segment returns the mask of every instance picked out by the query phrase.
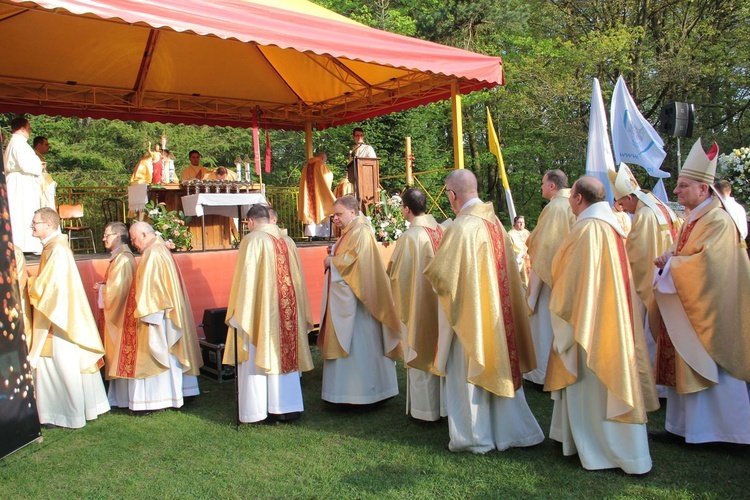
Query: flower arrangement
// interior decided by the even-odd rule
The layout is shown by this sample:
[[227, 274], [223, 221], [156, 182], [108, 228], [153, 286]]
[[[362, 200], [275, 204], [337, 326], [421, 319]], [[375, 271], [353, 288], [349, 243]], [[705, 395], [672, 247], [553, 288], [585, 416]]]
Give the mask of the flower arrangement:
[[166, 244], [170, 249], [185, 250], [190, 250], [192, 247], [192, 234], [187, 225], [191, 218], [184, 215], [183, 211], [168, 211], [164, 203], [160, 203], [156, 204], [153, 200], [144, 206], [150, 218], [150, 222], [156, 233], [163, 238]]
[[399, 195], [394, 195], [388, 198], [384, 191], [381, 195], [381, 201], [374, 204], [369, 210], [368, 218], [372, 225], [377, 241], [389, 243], [398, 239], [408, 226], [408, 224], [404, 219], [401, 210], [402, 201]]
[[750, 147], [742, 147], [744, 148], [734, 149], [731, 153], [719, 155], [719, 176], [732, 184], [732, 195], [739, 203], [746, 204], [750, 204]]

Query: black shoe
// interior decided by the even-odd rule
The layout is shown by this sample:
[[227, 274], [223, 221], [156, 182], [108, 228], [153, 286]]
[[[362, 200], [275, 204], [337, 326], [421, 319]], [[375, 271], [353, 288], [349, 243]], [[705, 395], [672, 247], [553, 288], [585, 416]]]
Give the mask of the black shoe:
[[61, 427], [54, 424], [48, 423], [46, 423], [41, 426], [45, 429], [54, 429], [61, 428]]

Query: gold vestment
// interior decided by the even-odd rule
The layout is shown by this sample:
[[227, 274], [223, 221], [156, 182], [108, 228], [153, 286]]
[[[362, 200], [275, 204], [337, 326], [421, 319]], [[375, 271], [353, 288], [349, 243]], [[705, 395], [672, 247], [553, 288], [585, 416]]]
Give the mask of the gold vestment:
[[105, 364], [106, 368], [105, 378], [109, 379], [114, 378], [115, 368], [114, 360], [121, 338], [125, 315], [127, 297], [135, 275], [136, 265], [135, 259], [128, 245], [124, 244], [113, 251], [106, 273], [104, 285], [101, 291], [103, 300], [104, 330]]
[[424, 269], [432, 260], [442, 238], [443, 230], [432, 215], [426, 214], [414, 218], [410, 223], [409, 227], [398, 239], [387, 269], [391, 284], [395, 306], [401, 320], [407, 328], [405, 341], [406, 345], [411, 351], [406, 362], [408, 366], [428, 372], [434, 372], [433, 368], [438, 340], [438, 314], [440, 305], [436, 294], [423, 274]]
[[531, 261], [531, 267], [544, 284], [551, 288], [552, 280], [551, 273], [552, 261], [558, 249], [576, 221], [569, 204], [570, 189], [559, 190], [542, 211], [535, 227], [527, 241], [528, 251]]
[[[550, 300], [550, 311], [570, 325], [570, 331], [564, 332], [556, 326], [545, 381], [545, 391], [559, 390], [576, 383], [578, 374], [567, 368], [560, 356], [580, 345], [586, 355], [585, 364], [608, 390], [606, 417], [612, 420], [629, 423], [646, 423], [646, 412], [659, 408], [643, 328], [643, 319], [638, 308], [632, 306], [637, 297], [625, 250], [624, 238], [610, 224], [598, 218], [586, 218], [578, 221], [563, 242], [552, 263], [552, 290]], [[611, 212], [605, 201], [603, 211]]]
[[[667, 217], [667, 226], [661, 226], [654, 211], [641, 201], [638, 201], [630, 232], [627, 237], [626, 248], [638, 296], [646, 307], [650, 307], [653, 292], [652, 288], [655, 270], [654, 260], [668, 250], [672, 243], [678, 229], [671, 219]], [[657, 206], [661, 205], [667, 213], [671, 212], [661, 202], [649, 193], [645, 195], [653, 197], [653, 201]]]
[[493, 203], [477, 203], [462, 210], [445, 232], [438, 251], [423, 273], [438, 295], [443, 309], [468, 358], [468, 381], [498, 396], [512, 398], [522, 383], [521, 373], [535, 369], [536, 363], [519, 273], [509, 237], [495, 215]]
[[[176, 357], [183, 367], [183, 375], [199, 375], [199, 369], [203, 364], [187, 292], [174, 259], [160, 236], [155, 236], [153, 242], [143, 251], [129, 295], [124, 322], [122, 340], [113, 363], [116, 377], [122, 378], [141, 379], [157, 375], [169, 369], [164, 363], [160, 362], [152, 352], [149, 343], [149, 325], [140, 319], [160, 312], [171, 321], [170, 334], [174, 333], [174, 338], [168, 338], [168, 352]], [[158, 359], [166, 359], [166, 353], [159, 353]]]
[[301, 172], [298, 199], [298, 219], [304, 224], [319, 224], [328, 218], [333, 212], [333, 204], [336, 198], [331, 190], [333, 175], [326, 164], [321, 158], [313, 157], [307, 161]]
[[[278, 227], [272, 224], [261, 224], [244, 237], [240, 246], [231, 287], [226, 319], [236, 322], [239, 348], [237, 354], [238, 363], [251, 361], [268, 375], [276, 375], [314, 369], [307, 334], [314, 327], [303, 274], [296, 247], [291, 239], [282, 235]], [[224, 356], [224, 364], [234, 365], [235, 338], [230, 324]], [[256, 349], [255, 359], [250, 361], [244, 342], [247, 337]]]
[[50, 333], [77, 345], [80, 350], [80, 373], [94, 373], [99, 370], [99, 363], [104, 355], [104, 350], [92, 312], [66, 235], [58, 234], [49, 239], [44, 245], [37, 276], [29, 278], [28, 290], [31, 303], [33, 307], [33, 320], [34, 330], [30, 358], [34, 367], [39, 356], [52, 356], [52, 346]]
[[[371, 224], [365, 216], [359, 215], [345, 227], [335, 247], [331, 262], [356, 297], [376, 320], [383, 325], [383, 351], [390, 359], [400, 359], [403, 355], [399, 334], [400, 330], [400, 321], [395, 308], [389, 280], [385, 270]], [[318, 340], [324, 359], [335, 359], [349, 356], [338, 340], [333, 321], [328, 317], [331, 313], [331, 305], [328, 297], [323, 297], [326, 308], [321, 319], [321, 330]], [[330, 279], [329, 272], [326, 279]]]
[[[735, 378], [750, 382], [750, 323], [746, 319], [750, 306], [750, 261], [740, 241], [736, 225], [715, 196], [712, 201], [696, 214], [691, 222], [683, 225], [672, 249], [674, 253], [669, 262], [671, 274], [677, 294], [687, 316], [701, 344], [715, 362]], [[682, 332], [666, 330], [659, 315], [655, 314], [651, 322], [652, 331], [659, 332], [656, 369], [657, 383], [675, 387], [678, 393], [696, 392], [714, 385], [694, 371], [676, 352], [669, 338]], [[653, 299], [653, 309], [658, 310], [658, 303]]]

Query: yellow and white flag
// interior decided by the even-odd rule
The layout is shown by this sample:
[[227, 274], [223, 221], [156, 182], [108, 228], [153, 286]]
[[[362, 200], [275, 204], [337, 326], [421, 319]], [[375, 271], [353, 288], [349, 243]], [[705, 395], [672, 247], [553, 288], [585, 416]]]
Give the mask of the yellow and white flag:
[[503, 158], [498, 137], [493, 124], [489, 108], [486, 106], [487, 116], [487, 121], [489, 148], [490, 152], [496, 156], [498, 163], [498, 167], [500, 174], [503, 187], [505, 192], [509, 215], [512, 223], [515, 218], [516, 213], [507, 177]]

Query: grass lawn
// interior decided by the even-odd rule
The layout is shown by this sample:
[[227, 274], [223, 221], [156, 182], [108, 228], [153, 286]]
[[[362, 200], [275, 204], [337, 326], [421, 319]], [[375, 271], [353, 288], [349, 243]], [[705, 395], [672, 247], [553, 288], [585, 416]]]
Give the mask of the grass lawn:
[[[724, 444], [686, 445], [678, 439], [662, 438], [650, 441], [653, 470], [643, 477], [630, 477], [618, 470], [584, 471], [576, 457], [563, 457], [560, 447], [548, 439], [537, 447], [494, 452], [481, 456], [449, 453], [445, 448], [448, 440], [447, 422], [420, 423], [405, 416], [404, 369], [399, 365], [400, 395], [379, 408], [367, 412], [337, 409], [320, 401], [322, 364], [318, 350], [314, 348], [316, 369], [302, 377], [306, 411], [295, 423], [271, 425], [244, 425], [237, 431], [234, 424], [234, 383], [219, 384], [204, 377], [200, 379], [202, 395], [180, 411], [168, 411], [136, 418], [116, 409], [78, 430], [43, 430], [44, 442], [33, 444], [0, 461], [0, 492], [3, 498], [177, 498], [395, 497], [406, 498], [532, 498], [536, 497], [559, 498], [747, 498], [749, 494], [750, 447]], [[546, 434], [549, 428], [552, 406], [549, 395], [526, 385], [526, 395], [533, 412]], [[664, 409], [650, 415], [649, 431], [663, 431]]]

